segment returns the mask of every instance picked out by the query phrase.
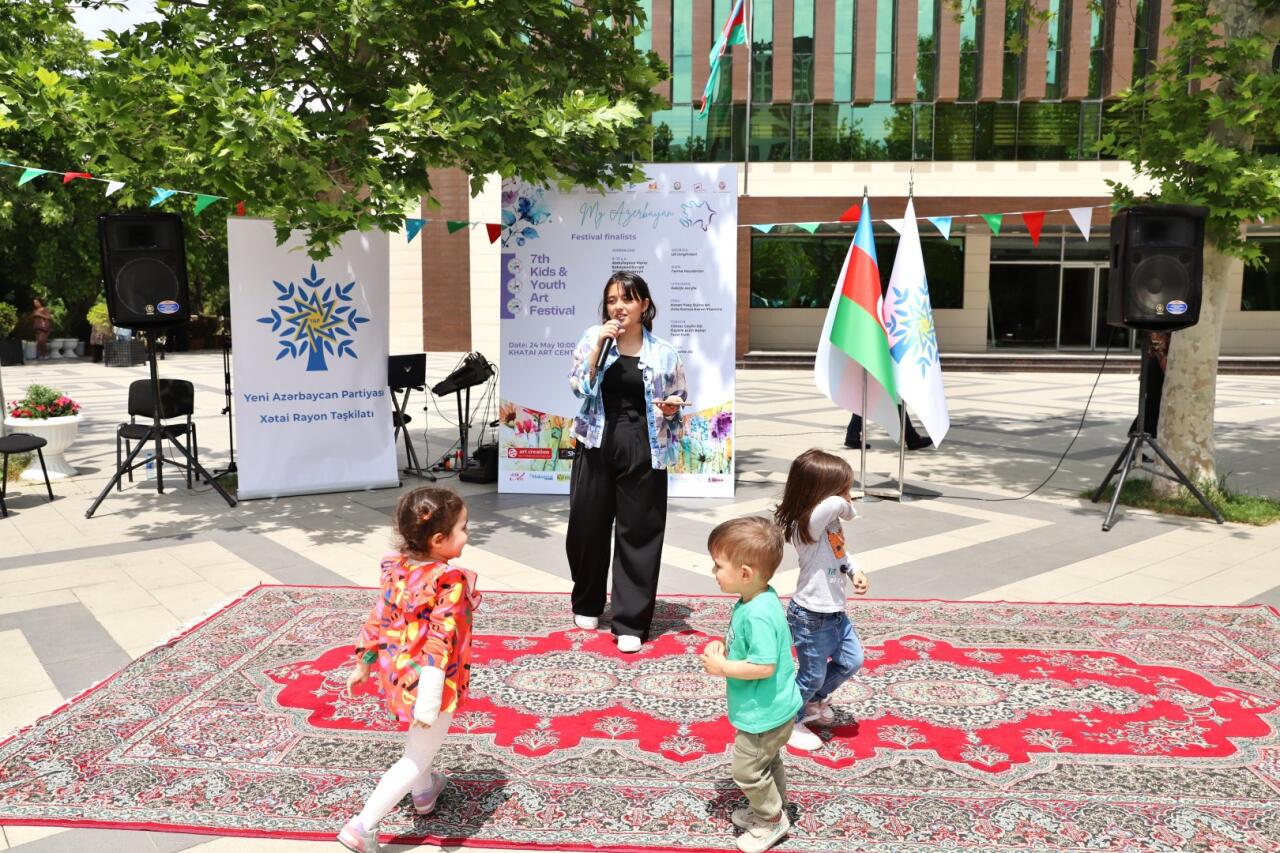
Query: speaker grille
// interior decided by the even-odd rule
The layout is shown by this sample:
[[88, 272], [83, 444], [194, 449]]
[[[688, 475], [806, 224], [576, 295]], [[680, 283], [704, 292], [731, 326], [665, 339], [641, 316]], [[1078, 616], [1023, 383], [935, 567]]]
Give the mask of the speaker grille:
[[141, 317], [154, 315], [154, 306], [161, 301], [179, 301], [179, 282], [170, 264], [154, 257], [139, 257], [127, 261], [120, 269], [116, 278], [116, 294], [121, 307], [130, 314]]
[[1167, 255], [1156, 255], [1143, 260], [1134, 267], [1131, 274], [1131, 314], [1145, 317], [1162, 316], [1166, 313], [1165, 306], [1171, 300], [1187, 300], [1191, 285], [1190, 276], [1186, 267], [1175, 258]]

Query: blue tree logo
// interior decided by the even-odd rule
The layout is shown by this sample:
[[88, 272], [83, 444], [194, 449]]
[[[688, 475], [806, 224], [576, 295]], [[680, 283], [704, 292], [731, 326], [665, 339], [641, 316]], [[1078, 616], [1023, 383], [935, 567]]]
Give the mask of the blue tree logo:
[[360, 316], [354, 305], [342, 304], [353, 302], [352, 291], [357, 283], [329, 285], [321, 292], [326, 280], [317, 276], [316, 266], [312, 263], [309, 276], [303, 276], [301, 285], [272, 282], [279, 292], [277, 299], [281, 304], [271, 310], [268, 316], [258, 318], [258, 322], [271, 325], [271, 333], [278, 333], [281, 349], [276, 358], [308, 356], [306, 371], [324, 371], [328, 369], [326, 355], [358, 357], [354, 349], [352, 334], [371, 318]]

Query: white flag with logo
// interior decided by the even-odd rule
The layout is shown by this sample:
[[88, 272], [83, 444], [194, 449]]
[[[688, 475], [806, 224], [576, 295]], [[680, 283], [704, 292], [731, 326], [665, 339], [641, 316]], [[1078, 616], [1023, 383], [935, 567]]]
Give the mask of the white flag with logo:
[[941, 444], [950, 424], [940, 363], [939, 351], [913, 201], [909, 199], [902, 223], [900, 240], [882, 310], [890, 347], [895, 384], [899, 396], [923, 423], [936, 447]]

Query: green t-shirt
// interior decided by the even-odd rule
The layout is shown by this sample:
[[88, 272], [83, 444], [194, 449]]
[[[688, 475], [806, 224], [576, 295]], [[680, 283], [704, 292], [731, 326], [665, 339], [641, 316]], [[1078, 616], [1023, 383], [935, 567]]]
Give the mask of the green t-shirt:
[[796, 684], [795, 667], [791, 653], [792, 639], [782, 606], [775, 590], [769, 586], [747, 602], [740, 601], [734, 605], [728, 630], [725, 637], [726, 655], [728, 660], [775, 666], [775, 672], [767, 678], [748, 680], [727, 677], [728, 716], [732, 725], [741, 732], [757, 734], [776, 728], [796, 715], [803, 702]]

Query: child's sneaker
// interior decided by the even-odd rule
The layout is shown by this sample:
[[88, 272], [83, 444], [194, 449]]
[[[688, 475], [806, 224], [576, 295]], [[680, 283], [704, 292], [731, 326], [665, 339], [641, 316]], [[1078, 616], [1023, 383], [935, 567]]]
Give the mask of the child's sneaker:
[[357, 815], [348, 821], [337, 836], [337, 840], [344, 846], [355, 853], [380, 853], [381, 849], [377, 839], [376, 830], [366, 830]]
[[788, 741], [788, 746], [803, 751], [816, 751], [822, 747], [823, 743], [821, 738], [802, 723], [797, 723]]
[[415, 811], [420, 815], [430, 815], [434, 810], [438, 800], [448, 783], [448, 779], [444, 774], [432, 772], [430, 777], [431, 781], [430, 787], [425, 791], [420, 792], [416, 790], [412, 792], [412, 800]]
[[753, 810], [748, 806], [735, 809], [730, 815], [731, 821], [735, 827], [745, 830], [750, 828], [755, 823], [755, 816]]
[[817, 720], [820, 724], [829, 726], [833, 724], [835, 720], [835, 714], [832, 705], [832, 700], [830, 696], [820, 701], [819, 706], [819, 715]]
[[803, 724], [820, 720], [821, 716], [821, 703], [817, 701], [812, 701], [807, 703], [803, 707], [803, 711], [799, 723]]
[[789, 831], [792, 824], [784, 808], [780, 818], [776, 823], [762, 820], [753, 816], [753, 825], [737, 838], [738, 849], [744, 853], [762, 853], [779, 842]]

